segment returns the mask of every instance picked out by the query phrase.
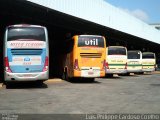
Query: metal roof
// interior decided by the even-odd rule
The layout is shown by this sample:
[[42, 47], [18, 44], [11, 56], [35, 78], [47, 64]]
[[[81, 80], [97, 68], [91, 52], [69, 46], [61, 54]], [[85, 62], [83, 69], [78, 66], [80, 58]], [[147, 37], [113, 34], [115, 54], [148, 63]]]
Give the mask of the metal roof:
[[160, 31], [159, 31], [153, 27], [144, 22], [125, 12], [120, 9], [113, 6], [109, 4], [103, 0], [26, 0], [35, 3], [54, 10], [59, 11], [66, 14], [70, 15], [86, 20], [111, 28], [129, 34], [160, 44]]

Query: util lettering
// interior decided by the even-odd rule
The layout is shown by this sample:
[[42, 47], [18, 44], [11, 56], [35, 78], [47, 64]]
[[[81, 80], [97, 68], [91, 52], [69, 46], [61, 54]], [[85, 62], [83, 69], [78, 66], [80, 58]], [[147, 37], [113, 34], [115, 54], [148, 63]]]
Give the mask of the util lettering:
[[98, 39], [92, 39], [94, 40], [89, 40], [85, 41], [85, 45], [98, 45]]

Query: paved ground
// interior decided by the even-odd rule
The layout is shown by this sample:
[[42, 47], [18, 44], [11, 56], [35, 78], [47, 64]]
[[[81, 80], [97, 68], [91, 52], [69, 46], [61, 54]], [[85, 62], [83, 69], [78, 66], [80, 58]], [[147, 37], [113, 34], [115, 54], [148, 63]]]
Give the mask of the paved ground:
[[10, 88], [6, 89], [5, 86], [0, 86], [0, 113], [60, 113], [58, 114], [65, 113], [124, 113], [160, 113], [160, 74], [159, 73], [151, 75], [147, 74], [145, 75], [141, 75], [123, 76], [119, 77], [96, 79], [95, 83], [79, 82], [72, 82], [62, 81], [59, 79], [55, 79], [55, 81], [50, 80], [50, 81], [45, 82], [42, 86], [34, 83], [25, 83], [15, 85]]

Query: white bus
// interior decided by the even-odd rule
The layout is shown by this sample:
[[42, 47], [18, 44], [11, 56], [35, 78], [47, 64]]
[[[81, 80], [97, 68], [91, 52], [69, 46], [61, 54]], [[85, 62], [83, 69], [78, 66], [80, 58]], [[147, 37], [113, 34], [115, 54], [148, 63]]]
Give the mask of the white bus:
[[142, 55], [142, 71], [145, 72], [151, 72], [155, 71], [156, 65], [156, 60], [155, 53], [151, 52], [143, 52]]
[[106, 75], [111, 76], [113, 76], [113, 74], [126, 74], [127, 72], [127, 51], [126, 47], [120, 46], [109, 46], [108, 48], [107, 46], [106, 53]]
[[127, 71], [128, 75], [130, 73], [141, 73], [142, 71], [142, 52], [138, 50], [131, 50], [133, 51], [128, 51], [128, 55], [127, 66]]
[[48, 79], [49, 73], [49, 68], [48, 70], [49, 64], [49, 56], [48, 39], [47, 30], [45, 27], [36, 25], [25, 25], [21, 24], [19, 25], [12, 25], [7, 27], [5, 32], [4, 43], [4, 79], [6, 82], [13, 81], [37, 81], [41, 82]]

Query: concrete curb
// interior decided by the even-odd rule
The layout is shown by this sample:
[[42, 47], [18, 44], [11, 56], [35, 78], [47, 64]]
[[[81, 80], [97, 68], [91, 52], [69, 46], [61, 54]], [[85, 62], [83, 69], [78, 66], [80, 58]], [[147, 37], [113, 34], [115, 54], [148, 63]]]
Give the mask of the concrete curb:
[[0, 88], [4, 87], [3, 86], [3, 83], [0, 83]]
[[48, 83], [49, 81], [49, 83], [62, 82], [64, 80], [58, 79], [50, 79], [44, 82]]
[[160, 74], [160, 71], [154, 71], [156, 72], [152, 72], [155, 74]]

